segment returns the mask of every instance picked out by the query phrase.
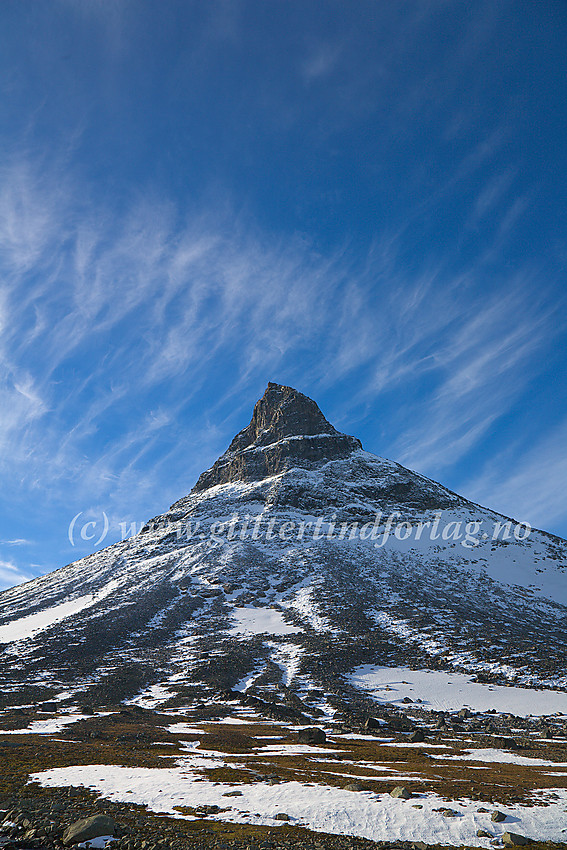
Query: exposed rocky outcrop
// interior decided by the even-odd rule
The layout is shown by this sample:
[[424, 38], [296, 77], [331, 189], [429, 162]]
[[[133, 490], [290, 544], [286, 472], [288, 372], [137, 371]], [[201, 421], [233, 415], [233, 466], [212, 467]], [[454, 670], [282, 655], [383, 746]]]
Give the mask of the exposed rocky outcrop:
[[201, 492], [213, 486], [234, 481], [251, 481], [277, 474], [294, 466], [310, 468], [313, 464], [326, 460], [334, 460], [348, 457], [353, 451], [362, 447], [358, 439], [338, 432], [326, 419], [315, 402], [305, 395], [290, 387], [270, 382], [263, 396], [255, 405], [251, 423], [234, 437], [228, 449], [209, 470], [202, 473], [193, 489], [193, 493]]

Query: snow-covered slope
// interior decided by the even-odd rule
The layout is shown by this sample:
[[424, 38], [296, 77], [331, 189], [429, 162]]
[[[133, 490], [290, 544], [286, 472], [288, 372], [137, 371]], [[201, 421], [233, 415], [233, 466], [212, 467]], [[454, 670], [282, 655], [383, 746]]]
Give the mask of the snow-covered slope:
[[251, 421], [212, 468], [203, 473], [192, 493], [149, 522], [137, 536], [0, 595], [0, 665], [4, 705], [57, 699], [93, 706], [134, 699], [146, 705], [179, 705], [210, 690], [244, 690], [265, 699], [284, 694], [288, 706], [326, 712], [331, 704], [362, 704], [370, 698], [353, 672], [363, 665], [424, 668], [471, 673], [506, 683], [567, 687], [567, 543], [544, 532], [534, 531], [471, 503], [433, 481], [363, 450], [358, 440], [336, 432], [313, 402], [291, 388], [270, 384]]

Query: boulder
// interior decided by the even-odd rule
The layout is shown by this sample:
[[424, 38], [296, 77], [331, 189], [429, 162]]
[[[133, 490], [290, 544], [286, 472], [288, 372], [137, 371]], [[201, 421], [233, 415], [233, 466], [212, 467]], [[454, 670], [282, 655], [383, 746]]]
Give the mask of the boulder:
[[492, 811], [491, 820], [494, 822], [499, 823], [505, 821], [507, 816], [503, 813], [497, 810], [493, 812]]
[[498, 737], [494, 740], [496, 745], [504, 748], [515, 750], [519, 748], [517, 741], [513, 738], [507, 737]]
[[68, 827], [63, 836], [63, 844], [68, 845], [77, 844], [103, 836], [113, 836], [116, 831], [116, 825], [113, 819], [105, 815], [101, 814], [82, 819], [77, 821]]
[[406, 800], [412, 798], [412, 793], [404, 786], [397, 786], [390, 792], [390, 796], [394, 798], [402, 799]]
[[389, 727], [392, 731], [405, 732], [411, 732], [413, 729], [411, 722], [407, 718], [401, 717], [390, 717], [387, 722]]
[[310, 744], [318, 744], [325, 743], [326, 739], [326, 734], [322, 729], [315, 727], [308, 727], [310, 728], [301, 729], [298, 733], [298, 739], [299, 743]]
[[513, 832], [505, 832], [502, 836], [502, 841], [505, 846], [523, 846], [531, 843], [529, 839], [524, 836], [517, 834]]
[[410, 743], [420, 743], [425, 741], [425, 737], [424, 733], [421, 729], [417, 729], [416, 731], [412, 733], [409, 739]]
[[542, 731], [542, 737], [545, 739], [550, 740], [554, 738], [553, 730], [549, 728], [544, 728]]

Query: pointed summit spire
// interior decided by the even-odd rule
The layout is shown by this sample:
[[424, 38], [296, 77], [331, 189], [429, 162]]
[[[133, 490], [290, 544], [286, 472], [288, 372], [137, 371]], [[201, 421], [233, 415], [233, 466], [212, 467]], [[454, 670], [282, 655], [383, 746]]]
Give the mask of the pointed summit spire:
[[269, 382], [263, 396], [256, 402], [250, 424], [234, 437], [228, 449], [215, 463], [212, 467], [201, 475], [192, 492], [200, 492], [212, 486], [238, 480], [244, 481], [257, 480], [276, 474], [294, 466], [313, 467], [329, 460], [345, 457], [353, 451], [361, 448], [361, 442], [355, 438], [340, 433], [329, 423], [315, 402], [307, 396], [291, 387]]
[[337, 434], [336, 429], [328, 422], [315, 402], [307, 396], [291, 387], [269, 382], [263, 396], [255, 405], [251, 421], [245, 429], [235, 436], [228, 451], [240, 451], [249, 446], [265, 446], [289, 436], [311, 436], [319, 434]]

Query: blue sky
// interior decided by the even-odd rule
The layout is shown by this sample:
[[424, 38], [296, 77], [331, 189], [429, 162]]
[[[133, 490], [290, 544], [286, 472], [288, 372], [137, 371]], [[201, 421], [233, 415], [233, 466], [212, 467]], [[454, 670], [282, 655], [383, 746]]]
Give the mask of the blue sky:
[[143, 522], [183, 496], [245, 423], [268, 380], [290, 384], [314, 397], [336, 427], [360, 437], [367, 449], [408, 465], [485, 505], [567, 537], [566, 260], [565, 206], [567, 163], [567, 6], [560, 0], [497, 2], [280, 0], [167, 0], [4, 0], [0, 7], [0, 413], [0, 587], [55, 568], [92, 550], [96, 540], [68, 540], [68, 523], [78, 514], [98, 536], [104, 511], [111, 527], [106, 544], [120, 536], [119, 523]]

